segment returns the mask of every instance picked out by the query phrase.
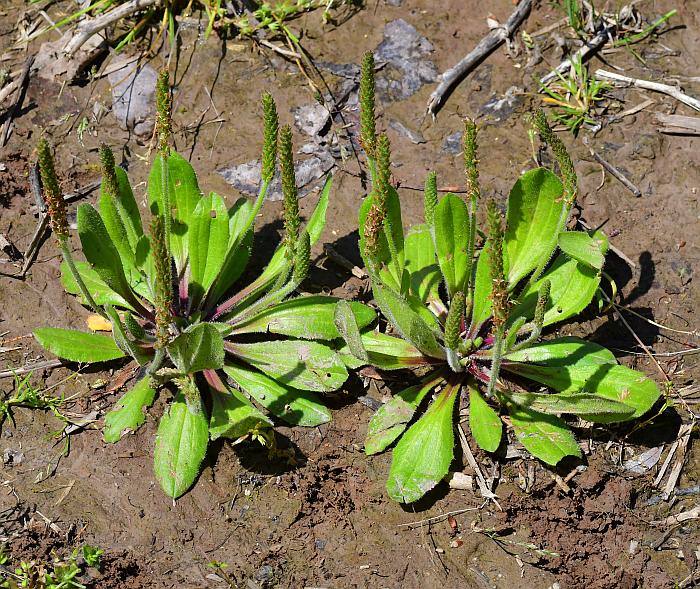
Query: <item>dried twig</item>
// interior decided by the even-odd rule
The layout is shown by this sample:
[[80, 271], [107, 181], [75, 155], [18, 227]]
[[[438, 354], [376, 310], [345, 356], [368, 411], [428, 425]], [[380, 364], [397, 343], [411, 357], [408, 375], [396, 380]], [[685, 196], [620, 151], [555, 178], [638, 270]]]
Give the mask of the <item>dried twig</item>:
[[461, 447], [470, 466], [475, 472], [477, 485], [482, 496], [486, 499], [493, 500], [497, 507], [502, 511], [501, 507], [497, 500], [497, 496], [487, 485], [482, 472], [472, 453], [462, 427], [460, 423], [458, 426], [458, 430]]
[[454, 66], [446, 71], [441, 76], [441, 82], [431, 95], [428, 101], [426, 112], [434, 118], [448, 96], [459, 83], [508, 39], [529, 15], [532, 5], [532, 0], [522, 0], [503, 26], [494, 29], [487, 34], [470, 53]]
[[325, 256], [340, 266], [347, 269], [355, 276], [360, 279], [364, 279], [368, 278], [368, 274], [364, 269], [360, 268], [354, 264], [344, 256], [338, 252], [330, 243], [325, 243], [323, 247]]
[[659, 132], [667, 134], [692, 135], [700, 135], [700, 117], [692, 117], [681, 115], [658, 113], [658, 111], [655, 115], [658, 123], [663, 126], [658, 128]]
[[573, 61], [578, 61], [585, 62], [588, 58], [605, 44], [613, 35], [615, 31], [615, 26], [611, 25], [599, 32], [594, 38], [587, 42], [570, 57], [564, 60], [552, 71], [539, 80], [541, 85], [545, 86], [558, 77], [558, 74], [562, 74], [570, 69]]
[[666, 500], [671, 496], [675, 488], [686, 457], [686, 453], [691, 434], [693, 427], [693, 423], [680, 425], [678, 436], [678, 444], [676, 452], [676, 458], [668, 479], [663, 489], [663, 495]]
[[69, 56], [73, 56], [87, 40], [95, 34], [105, 29], [113, 23], [134, 13], [145, 9], [157, 3], [159, 0], [131, 0], [131, 1], [105, 13], [94, 19], [84, 21], [78, 26], [74, 35], [66, 45], [63, 50]]
[[686, 94], [679, 88], [665, 84], [626, 76], [613, 72], [609, 72], [605, 70], [599, 69], [595, 71], [595, 77], [602, 80], [614, 83], [617, 87], [634, 87], [641, 88], [665, 94], [687, 105], [696, 110], [700, 111], [700, 100], [692, 97]]
[[588, 148], [593, 158], [608, 172], [621, 183], [636, 197], [641, 197], [642, 194], [638, 187], [631, 182], [620, 170], [601, 157], [589, 144], [587, 137], [582, 140]]
[[410, 527], [421, 526], [425, 524], [431, 523], [438, 523], [450, 517], [450, 516], [459, 515], [471, 511], [476, 511], [482, 508], [480, 507], [472, 507], [470, 508], [464, 508], [457, 510], [448, 512], [429, 518], [422, 520], [399, 524], [398, 523], [398, 527]]
[[667, 526], [671, 525], [675, 525], [689, 520], [696, 519], [700, 518], [700, 506], [696, 506], [696, 507], [673, 516], [670, 516], [662, 520], [658, 520], [651, 522], [655, 525]]
[[26, 60], [20, 77], [18, 81], [18, 90], [13, 104], [7, 113], [7, 118], [3, 127], [0, 139], [0, 147], [4, 147], [8, 141], [14, 119], [17, 115], [20, 109], [25, 96], [29, 81], [32, 66], [36, 57], [32, 55]]
[[0, 371], [0, 379], [9, 378], [29, 373], [38, 370], [58, 367], [63, 365], [63, 361], [59, 359], [53, 359], [11, 369]]

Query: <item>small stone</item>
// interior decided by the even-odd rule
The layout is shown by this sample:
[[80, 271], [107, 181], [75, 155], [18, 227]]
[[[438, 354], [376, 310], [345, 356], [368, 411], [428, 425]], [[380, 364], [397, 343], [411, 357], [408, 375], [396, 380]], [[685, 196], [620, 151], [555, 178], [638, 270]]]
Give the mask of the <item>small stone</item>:
[[5, 466], [11, 467], [20, 465], [23, 462], [24, 454], [23, 452], [9, 448], [6, 448], [3, 454], [3, 462]]
[[112, 67], [118, 67], [122, 62], [123, 65], [109, 74], [108, 79], [112, 88], [112, 111], [118, 123], [122, 129], [131, 131], [138, 137], [143, 139], [148, 138], [152, 135], [155, 123], [155, 91], [158, 74], [155, 69], [147, 65], [140, 66], [135, 62], [125, 58], [120, 62], [113, 63]]
[[[335, 165], [335, 161], [329, 153], [315, 148], [313, 152], [313, 156], [295, 163], [295, 174], [300, 198], [306, 195], [316, 184], [319, 179], [325, 176]], [[230, 184], [242, 193], [252, 196], [257, 196], [261, 181], [261, 163], [259, 159], [235, 166], [219, 169], [218, 173]], [[281, 201], [283, 197], [279, 173], [278, 171], [268, 189], [266, 200], [271, 201]]]
[[393, 119], [389, 121], [389, 127], [393, 129], [399, 133], [407, 137], [412, 143], [417, 144], [421, 144], [426, 143], [424, 136], [419, 132], [411, 130], [400, 122]]
[[295, 124], [300, 131], [312, 137], [320, 136], [324, 135], [330, 129], [330, 114], [325, 107], [317, 103], [313, 103], [293, 108], [292, 112], [294, 116]]
[[377, 92], [381, 100], [386, 101], [403, 100], [413, 95], [424, 85], [435, 81], [439, 75], [434, 63], [425, 57], [434, 51], [432, 44], [424, 37], [419, 34], [416, 28], [402, 19], [398, 19], [386, 24], [384, 30], [384, 39], [373, 53], [377, 64], [385, 64], [384, 68], [377, 72], [376, 83]]
[[460, 130], [447, 136], [444, 141], [441, 148], [442, 152], [455, 155], [461, 152], [463, 148], [462, 143], [463, 134]]
[[506, 120], [514, 113], [517, 108], [523, 104], [523, 99], [521, 95], [522, 90], [512, 85], [503, 96], [493, 95], [480, 109], [480, 114], [489, 115], [496, 122], [501, 122]]

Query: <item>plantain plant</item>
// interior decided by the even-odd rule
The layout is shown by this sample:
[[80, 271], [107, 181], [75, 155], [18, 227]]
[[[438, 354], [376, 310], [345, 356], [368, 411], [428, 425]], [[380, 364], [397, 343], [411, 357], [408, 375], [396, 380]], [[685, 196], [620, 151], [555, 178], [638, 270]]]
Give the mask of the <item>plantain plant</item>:
[[[62, 277], [65, 288], [108, 323], [112, 336], [48, 327], [35, 330], [34, 336], [46, 349], [71, 362], [109, 361], [129, 356], [142, 366], [141, 377], [105, 417], [104, 441], [117, 442], [125, 432], [137, 430], [145, 420], [144, 409], [153, 403], [158, 387], [170, 381], [177, 390], [158, 426], [154, 455], [155, 476], [166, 493], [174, 498], [183, 494], [197, 478], [210, 439], [225, 438], [237, 440], [248, 435], [272, 443], [275, 439], [265, 433], [273, 422], [260, 408], [291, 424], [315, 426], [330, 420], [330, 413], [317, 394], [338, 389], [348, 377], [346, 365], [329, 344], [340, 336], [334, 322], [335, 298], [316, 295], [291, 297], [307, 275], [311, 247], [324, 227], [331, 181], [327, 179], [316, 208], [303, 228], [300, 219], [289, 126], [278, 131], [278, 118], [272, 96], [263, 95], [264, 131], [261, 186], [254, 204], [242, 197], [228, 209], [220, 194], [202, 195], [192, 165], [170, 148], [170, 96], [166, 72], [159, 77], [157, 118], [158, 150], [147, 181], [151, 218], [147, 234], [125, 171], [115, 166], [113, 154], [105, 145], [100, 150], [102, 177], [99, 211], [87, 203], [77, 210], [78, 233], [86, 261], [75, 261], [71, 253], [65, 207], [57, 181], [51, 151], [45, 140], [39, 144], [39, 162], [52, 228], [63, 254]], [[240, 279], [250, 259], [255, 220], [276, 170], [278, 146], [284, 199], [284, 238], [264, 270], [252, 282], [240, 286]], [[357, 324], [365, 327], [376, 318], [373, 310], [354, 302], [351, 311]]]
[[471, 120], [465, 123], [464, 153], [468, 193], [466, 202], [451, 192], [439, 200], [435, 173], [430, 174], [425, 182], [424, 223], [403, 231], [399, 196], [390, 181], [390, 146], [386, 135], [375, 135], [373, 61], [370, 53], [363, 60], [361, 90], [361, 141], [367, 156], [372, 187], [359, 212], [360, 250], [371, 280], [374, 300], [386, 319], [390, 333], [363, 330], [344, 300], [336, 306], [336, 323], [345, 340], [344, 357], [353, 368], [367, 363], [384, 370], [414, 368], [420, 381], [395, 395], [371, 419], [365, 445], [366, 454], [380, 453], [397, 440], [387, 483], [388, 494], [397, 502], [415, 502], [445, 477], [453, 459], [455, 408], [468, 405], [469, 425], [474, 440], [484, 451], [493, 452], [503, 443], [504, 422], [530, 454], [553, 466], [566, 456], [580, 456], [580, 448], [561, 414], [573, 414], [591, 422], [608, 423], [636, 419], [650, 409], [660, 395], [657, 385], [638, 371], [619, 365], [609, 349], [573, 336], [539, 340], [543, 329], [576, 316], [588, 306], [598, 290], [608, 243], [602, 232], [567, 231], [567, 220], [576, 195], [576, 174], [562, 141], [553, 134], [542, 111], [533, 116], [534, 125], [555, 155], [562, 177], [541, 166], [519, 176], [509, 195], [505, 221], [494, 202], [487, 203], [487, 230], [483, 247], [476, 253], [477, 209], [481, 201], [477, 163], [477, 128]]

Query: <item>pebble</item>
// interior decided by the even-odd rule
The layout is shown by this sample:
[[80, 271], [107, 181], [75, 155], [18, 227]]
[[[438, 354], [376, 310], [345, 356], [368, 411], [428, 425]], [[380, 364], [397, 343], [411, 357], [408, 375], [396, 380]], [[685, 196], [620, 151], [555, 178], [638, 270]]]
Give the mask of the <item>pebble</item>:
[[[155, 123], [155, 89], [158, 75], [155, 69], [147, 65], [139, 66], [134, 62], [123, 57], [123, 67], [111, 72], [108, 77], [112, 90], [112, 111], [120, 127], [125, 130], [132, 131], [138, 138], [147, 139], [152, 135]], [[117, 67], [120, 62], [112, 62], [112, 68]]]

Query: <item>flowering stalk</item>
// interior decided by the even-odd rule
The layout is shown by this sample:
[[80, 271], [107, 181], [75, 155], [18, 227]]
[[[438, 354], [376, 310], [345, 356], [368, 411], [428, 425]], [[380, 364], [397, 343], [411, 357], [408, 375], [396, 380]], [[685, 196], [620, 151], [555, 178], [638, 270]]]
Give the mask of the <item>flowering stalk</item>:
[[[564, 203], [556, 229], [552, 234], [551, 243], [551, 250], [555, 249], [559, 235], [565, 228], [572, 207], [576, 197], [577, 187], [577, 177], [573, 163], [562, 141], [552, 130], [543, 111], [538, 109], [533, 118], [533, 123], [543, 141], [549, 145], [559, 165], [563, 183], [563, 193], [561, 197]], [[540, 277], [550, 260], [544, 258], [529, 278], [528, 285], [533, 283]]]
[[172, 220], [172, 209], [168, 165], [168, 159], [170, 155], [170, 141], [172, 133], [172, 126], [171, 122], [172, 110], [168, 71], [164, 68], [159, 74], [156, 87], [156, 129], [158, 140], [158, 148], [160, 156], [161, 178], [161, 189], [163, 210], [162, 212], [164, 224], [164, 238], [165, 250], [169, 259], [170, 253], [170, 240]]
[[155, 313], [156, 335], [155, 349], [166, 348], [170, 338], [169, 329], [172, 317], [171, 311], [173, 298], [172, 289], [171, 260], [167, 250], [165, 230], [165, 224], [160, 216], [154, 216], [151, 223], [151, 243], [155, 272]]
[[542, 331], [546, 309], [546, 305], [549, 299], [551, 284], [549, 280], [543, 280], [543, 281], [538, 292], [538, 298], [535, 309], [532, 331], [526, 339], [512, 347], [513, 352], [514, 351], [528, 346], [537, 340], [540, 336]]
[[[467, 245], [467, 259], [471, 265], [474, 256], [477, 222], [477, 210], [480, 193], [478, 165], [477, 152], [478, 148], [477, 139], [477, 128], [475, 122], [470, 119], [465, 119], [464, 146], [464, 157], [467, 192], [469, 200], [469, 217], [470, 215], [469, 235]], [[467, 314], [471, 310], [473, 298], [473, 286], [470, 272], [468, 275], [466, 292], [467, 296], [466, 308]]]
[[292, 133], [290, 126], [286, 125], [282, 129], [280, 135], [280, 164], [284, 211], [284, 224], [285, 232], [284, 241], [287, 259], [292, 262], [294, 258], [301, 223], [300, 219], [298, 197], [295, 174], [293, 155]]
[[[262, 96], [263, 116], [263, 143], [261, 173], [261, 184], [257, 198], [243, 228], [240, 232], [236, 243], [231, 246], [230, 251], [235, 251], [252, 226], [265, 198], [268, 188], [274, 177], [277, 158], [277, 152], [279, 121], [275, 103], [271, 94], [265, 92]], [[232, 309], [238, 303], [262, 285], [255, 281], [235, 295], [226, 300], [215, 308], [211, 319], [215, 320]], [[217, 301], [210, 301], [205, 307], [209, 308]], [[214, 287], [209, 292], [215, 292]]]
[[388, 208], [388, 201], [391, 189], [391, 173], [390, 169], [391, 159], [391, 149], [389, 139], [385, 134], [381, 134], [377, 139], [376, 151], [377, 155], [377, 176], [376, 189], [374, 192], [374, 198], [380, 211], [382, 212], [383, 218], [384, 233], [389, 251], [391, 267], [397, 284], [400, 288], [402, 281], [402, 269], [399, 261], [398, 250], [394, 237], [394, 230]]
[[369, 51], [364, 54], [362, 62], [359, 93], [360, 113], [360, 142], [365, 152], [367, 158], [371, 182], [374, 187], [376, 179], [376, 135], [375, 102], [375, 84], [374, 71], [375, 65], [373, 53]]
[[465, 297], [463, 292], [457, 291], [452, 299], [445, 324], [444, 341], [447, 352], [447, 359], [451, 369], [455, 372], [462, 372], [465, 368], [460, 364], [458, 351], [461, 343], [462, 320], [464, 315], [465, 305]]
[[310, 252], [311, 248], [309, 232], [305, 228], [301, 233], [298, 241], [294, 259], [291, 280], [278, 287], [279, 280], [276, 282], [271, 291], [248, 307], [238, 315], [230, 323], [234, 325], [241, 323], [253, 316], [258, 312], [272, 305], [282, 301], [301, 285], [303, 281], [307, 277], [310, 260]]
[[487, 393], [489, 397], [493, 396], [497, 382], [503, 353], [503, 344], [506, 324], [510, 303], [508, 291], [508, 284], [504, 273], [503, 252], [504, 233], [501, 215], [495, 203], [491, 201], [488, 205], [487, 213], [488, 219], [490, 248], [489, 253], [492, 289], [491, 294], [493, 314], [493, 330], [492, 361]]
[[424, 217], [426, 224], [430, 229], [431, 233], [434, 234], [434, 220], [435, 210], [438, 204], [437, 179], [437, 173], [433, 171], [426, 176], [424, 191]]
[[58, 182], [53, 158], [49, 144], [45, 139], [41, 139], [38, 146], [38, 160], [43, 189], [43, 195], [46, 203], [51, 228], [58, 242], [64, 260], [86, 303], [96, 313], [109, 320], [106, 312], [97, 304], [89, 291], [75, 265], [69, 245], [69, 226], [67, 221], [66, 206]]

